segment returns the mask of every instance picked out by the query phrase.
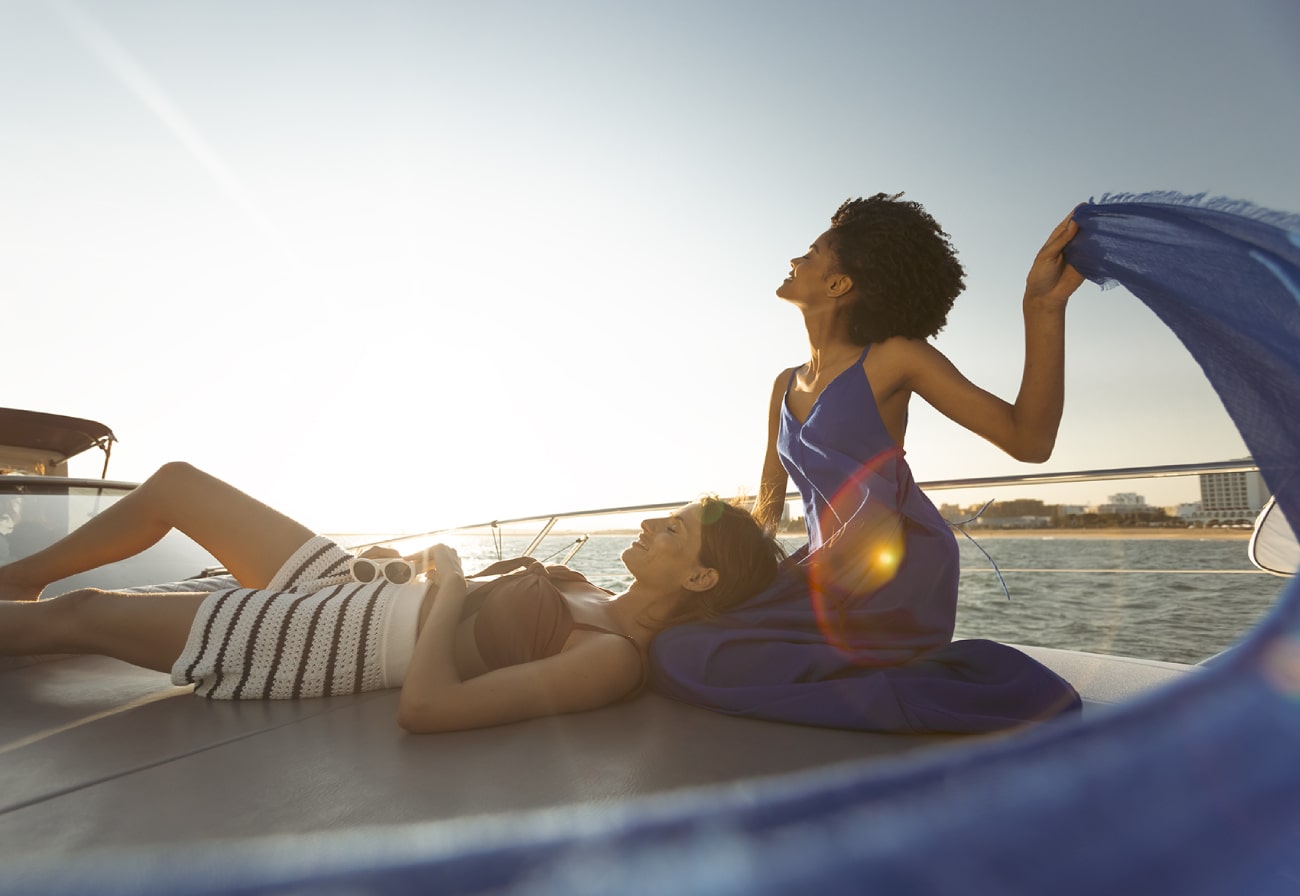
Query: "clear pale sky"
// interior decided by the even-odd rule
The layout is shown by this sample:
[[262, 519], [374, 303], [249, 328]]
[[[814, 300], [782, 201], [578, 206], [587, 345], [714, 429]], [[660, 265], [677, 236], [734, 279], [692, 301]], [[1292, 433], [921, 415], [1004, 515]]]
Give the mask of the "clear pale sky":
[[[900, 190], [926, 206], [950, 232], [968, 272], [968, 288], [936, 342], [975, 382], [1012, 399], [1022, 367], [1021, 287], [1034, 251], [1071, 206], [1110, 191], [1206, 191], [1300, 212], [1300, 8], [1293, 0], [1026, 2], [321, 2], [32, 2], [0, 2], [0, 284], [6, 368], [0, 404], [103, 420], [119, 437], [109, 477], [138, 480], [167, 459], [189, 459], [322, 530], [416, 530], [497, 517], [754, 490], [761, 465], [768, 391], [777, 372], [808, 357], [800, 317], [772, 292], [845, 197]], [[906, 449], [919, 480], [1241, 458], [1246, 449], [1196, 366], [1154, 316], [1125, 291], [1083, 286], [1069, 309], [1067, 406], [1055, 456], [1043, 467], [1023, 466], [915, 402]], [[1140, 491], [1156, 502], [1192, 496], [1189, 484], [1068, 487], [1042, 493], [1051, 500], [1102, 500], [1109, 491]], [[73, 474], [98, 474], [89, 458]]]

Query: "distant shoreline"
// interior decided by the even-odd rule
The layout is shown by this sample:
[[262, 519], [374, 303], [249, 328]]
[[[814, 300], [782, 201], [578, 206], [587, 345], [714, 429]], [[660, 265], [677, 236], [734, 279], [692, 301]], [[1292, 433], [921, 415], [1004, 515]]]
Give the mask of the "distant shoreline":
[[[1145, 528], [1111, 527], [1085, 528], [1048, 528], [1005, 529], [999, 528], [968, 528], [970, 535], [980, 539], [988, 538], [1123, 539], [1235, 540], [1249, 540], [1253, 530], [1236, 528], [1167, 528], [1163, 527]], [[631, 529], [592, 530], [586, 530], [591, 535], [615, 536], [619, 535], [636, 536], [638, 531]], [[789, 538], [804, 537], [800, 530], [778, 532], [779, 537]], [[584, 533], [580, 531], [557, 531], [552, 531], [551, 536], [576, 536]]]
[[1014, 537], [1023, 538], [1137, 539], [1227, 540], [1249, 540], [1253, 529], [1225, 528], [1170, 528], [1162, 527], [1148, 528], [1102, 527], [1098, 528], [1036, 528], [1014, 529], [973, 528], [967, 530], [973, 537], [984, 538]]

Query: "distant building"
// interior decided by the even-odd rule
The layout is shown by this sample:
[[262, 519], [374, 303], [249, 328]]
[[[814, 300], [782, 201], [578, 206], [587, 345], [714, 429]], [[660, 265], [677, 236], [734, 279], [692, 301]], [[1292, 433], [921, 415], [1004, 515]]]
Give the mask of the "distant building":
[[1144, 496], [1133, 493], [1117, 493], [1109, 496], [1107, 503], [1097, 505], [1090, 511], [1099, 515], [1108, 515], [1119, 516], [1145, 514], [1158, 514], [1161, 509], [1147, 504]]
[[1199, 475], [1201, 499], [1198, 505], [1192, 505], [1193, 509], [1185, 514], [1180, 506], [1180, 515], [1194, 525], [1214, 525], [1249, 524], [1254, 520], [1272, 495], [1258, 471], [1204, 473]]
[[1052, 525], [1051, 517], [1035, 515], [1022, 515], [1018, 516], [993, 518], [985, 524], [983, 528], [998, 529], [1026, 529], [1047, 528]]
[[992, 503], [986, 507], [982, 504], [962, 505], [944, 504], [939, 507], [941, 516], [950, 523], [973, 529], [1008, 529], [1047, 528], [1053, 525], [1052, 508], [1046, 507], [1041, 501], [1034, 499], [1018, 499], [1014, 501]]
[[1144, 496], [1133, 493], [1120, 493], [1109, 496], [1110, 504], [1119, 505], [1143, 507], [1147, 506]]
[[944, 503], [938, 507], [941, 516], [948, 522], [959, 522], [965, 519], [967, 515], [964, 508], [960, 505], [948, 503]]

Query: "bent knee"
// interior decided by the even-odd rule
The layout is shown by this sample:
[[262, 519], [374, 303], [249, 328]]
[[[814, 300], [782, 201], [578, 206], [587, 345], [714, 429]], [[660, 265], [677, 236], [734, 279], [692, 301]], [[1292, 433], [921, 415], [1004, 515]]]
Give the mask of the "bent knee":
[[39, 602], [53, 618], [71, 618], [84, 613], [87, 607], [93, 605], [101, 600], [110, 593], [102, 589], [87, 587], [65, 592], [55, 597], [45, 599]]
[[173, 482], [189, 480], [202, 473], [196, 466], [184, 461], [171, 461], [163, 464], [150, 478]]

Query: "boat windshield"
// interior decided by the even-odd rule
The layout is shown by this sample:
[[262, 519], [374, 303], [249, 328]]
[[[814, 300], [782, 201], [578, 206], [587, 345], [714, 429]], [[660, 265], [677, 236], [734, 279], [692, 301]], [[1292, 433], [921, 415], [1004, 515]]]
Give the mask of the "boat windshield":
[[[0, 564], [11, 562], [42, 549], [103, 511], [129, 492], [133, 485], [92, 480], [62, 480], [23, 476], [0, 476]], [[217, 561], [182, 534], [171, 533], [155, 546], [133, 558], [51, 584], [45, 594], [52, 595], [80, 587], [113, 589], [173, 582], [199, 575], [206, 568], [217, 566]]]

